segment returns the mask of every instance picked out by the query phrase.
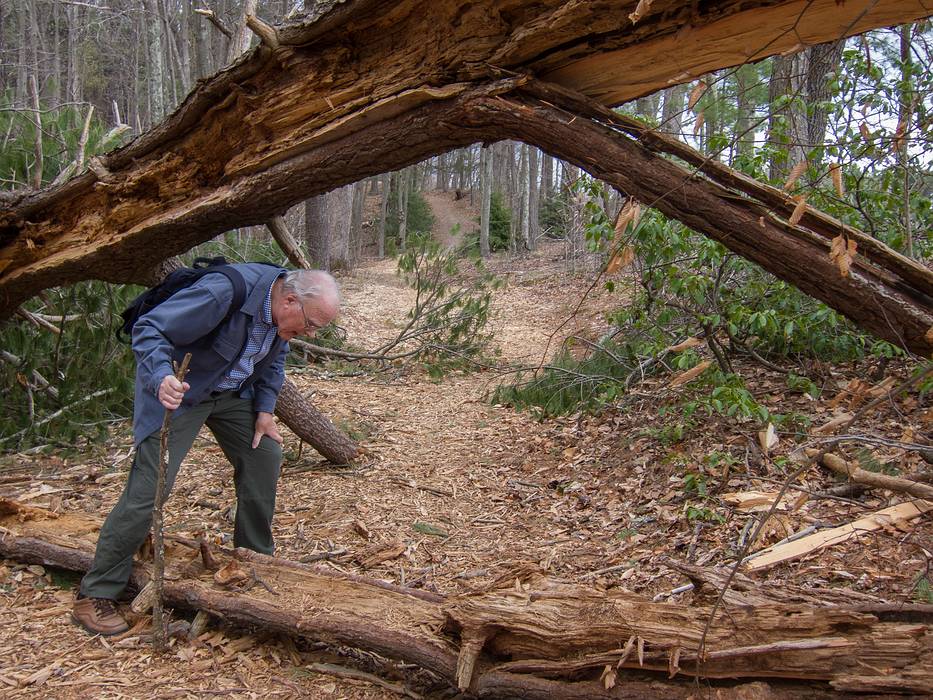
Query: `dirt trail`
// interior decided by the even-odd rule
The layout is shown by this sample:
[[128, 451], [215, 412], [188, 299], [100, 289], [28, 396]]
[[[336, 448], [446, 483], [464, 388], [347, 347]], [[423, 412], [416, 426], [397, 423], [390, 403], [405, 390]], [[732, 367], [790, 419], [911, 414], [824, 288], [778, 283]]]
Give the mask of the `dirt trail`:
[[469, 193], [457, 200], [455, 192], [429, 191], [421, 193], [430, 207], [434, 216], [433, 236], [446, 250], [461, 244], [465, 236], [478, 231], [480, 214], [478, 205], [472, 203]]

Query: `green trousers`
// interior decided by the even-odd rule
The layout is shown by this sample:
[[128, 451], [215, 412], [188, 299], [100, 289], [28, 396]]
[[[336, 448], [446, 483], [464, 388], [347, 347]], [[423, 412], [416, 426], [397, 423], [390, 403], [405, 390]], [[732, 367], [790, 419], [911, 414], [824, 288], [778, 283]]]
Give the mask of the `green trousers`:
[[[256, 417], [251, 400], [239, 398], [235, 392], [229, 391], [215, 395], [174, 418], [171, 424], [168, 467], [165, 488], [166, 499], [170, 492], [182, 461], [192, 445], [202, 425], [206, 424], [213, 433], [227, 458], [233, 465], [237, 505], [234, 529], [234, 545], [272, 555], [274, 545], [271, 528], [275, 505], [276, 486], [282, 459], [281, 445], [264, 435], [257, 449], [252, 448]], [[144, 542], [150, 530], [159, 464], [160, 434], [155, 432], [140, 444], [123, 493], [103, 525], [99, 536], [93, 566], [82, 580], [80, 591], [85, 597], [116, 599], [126, 586], [131, 573], [134, 554]]]

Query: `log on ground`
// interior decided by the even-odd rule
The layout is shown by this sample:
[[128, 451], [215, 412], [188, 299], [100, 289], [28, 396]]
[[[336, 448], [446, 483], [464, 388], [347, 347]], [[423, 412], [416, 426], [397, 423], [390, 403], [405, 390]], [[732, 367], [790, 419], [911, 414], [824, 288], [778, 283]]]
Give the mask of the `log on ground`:
[[[923, 693], [933, 686], [933, 629], [929, 613], [919, 622], [885, 621], [869, 610], [774, 604], [724, 608], [716, 615], [701, 660], [698, 645], [710, 608], [653, 603], [632, 594], [569, 585], [532, 575], [510, 589], [449, 598], [243, 551], [224, 551], [218, 558], [227, 565], [232, 561], [266, 584], [239, 591], [220, 587], [203, 564], [198, 549], [176, 546], [167, 552], [166, 603], [206, 611], [229, 620], [332, 643], [357, 647], [419, 665], [456, 685], [457, 679], [475, 693], [533, 697], [683, 697], [695, 672], [705, 679], [775, 678], [816, 681], [811, 697], [830, 690]], [[61, 515], [0, 500], [0, 556], [82, 571], [90, 565], [99, 520], [83, 515]], [[137, 562], [134, 571], [136, 584], [145, 583], [149, 565]], [[622, 677], [614, 688], [605, 688], [605, 668]], [[657, 673], [654, 682], [643, 674]]]

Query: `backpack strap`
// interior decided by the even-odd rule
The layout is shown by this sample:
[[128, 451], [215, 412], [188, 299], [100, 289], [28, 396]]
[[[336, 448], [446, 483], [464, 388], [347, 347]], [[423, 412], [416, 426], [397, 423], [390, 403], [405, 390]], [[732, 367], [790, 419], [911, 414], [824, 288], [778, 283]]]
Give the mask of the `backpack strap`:
[[236, 311], [240, 309], [244, 303], [246, 298], [246, 291], [245, 282], [241, 274], [235, 269], [228, 265], [221, 265], [210, 271], [215, 272], [225, 275], [231, 283], [233, 287], [233, 297], [229, 309], [219, 325], [228, 321]]

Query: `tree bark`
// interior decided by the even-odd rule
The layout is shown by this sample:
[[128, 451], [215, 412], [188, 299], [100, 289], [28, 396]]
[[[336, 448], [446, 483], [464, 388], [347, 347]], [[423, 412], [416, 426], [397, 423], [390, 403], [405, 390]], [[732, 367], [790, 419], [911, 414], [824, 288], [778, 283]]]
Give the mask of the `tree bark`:
[[349, 464], [358, 454], [359, 450], [355, 442], [334, 426], [330, 420], [305, 399], [293, 382], [286, 378], [278, 397], [275, 413], [297, 436], [312, 446], [329, 461], [338, 465]]
[[289, 230], [287, 224], [282, 216], [274, 216], [267, 224], [268, 229], [277, 243], [291, 263], [296, 267], [302, 269], [311, 269], [311, 265]]
[[[700, 640], [711, 610], [705, 607], [654, 603], [627, 592], [597, 590], [553, 581], [536, 574], [519, 575], [520, 591], [509, 579], [507, 588], [476, 595], [449, 598], [238, 549], [213, 553], [220, 563], [247, 568], [273, 590], [256, 585], [246, 592], [230, 591], [201, 576], [209, 573], [185, 545], [167, 550], [166, 604], [205, 610], [237, 623], [363, 649], [420, 666], [482, 697], [601, 698], [675, 698], [690, 692], [694, 674], [716, 688], [718, 678], [759, 678], [806, 679], [810, 683], [793, 689], [797, 696], [817, 697], [830, 691], [926, 693], [933, 683], [933, 615], [928, 606], [908, 606], [892, 613], [890, 606], [842, 605], [832, 607], [763, 603], [721, 610], [711, 624], [701, 656]], [[101, 520], [81, 514], [57, 514], [0, 499], [0, 556], [78, 571], [89, 569]], [[132, 582], [140, 588], [149, 577], [149, 565], [136, 562]], [[601, 683], [608, 672], [616, 684]], [[728, 684], [719, 691], [728, 698]]]
[[493, 186], [493, 150], [489, 147], [484, 147], [481, 152], [481, 197], [479, 243], [480, 254], [482, 258], [488, 258], [490, 254], [490, 243], [489, 238], [490, 228], [491, 198]]

